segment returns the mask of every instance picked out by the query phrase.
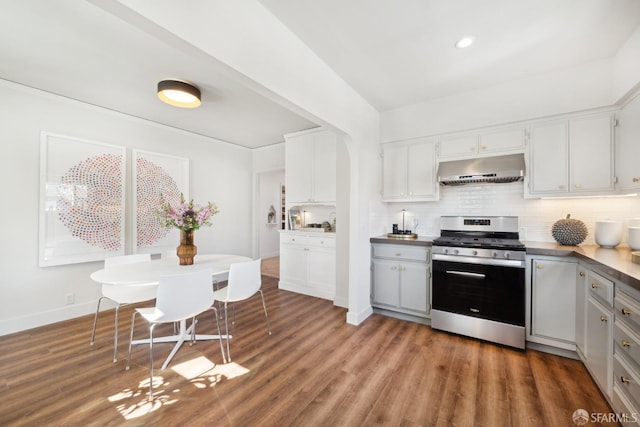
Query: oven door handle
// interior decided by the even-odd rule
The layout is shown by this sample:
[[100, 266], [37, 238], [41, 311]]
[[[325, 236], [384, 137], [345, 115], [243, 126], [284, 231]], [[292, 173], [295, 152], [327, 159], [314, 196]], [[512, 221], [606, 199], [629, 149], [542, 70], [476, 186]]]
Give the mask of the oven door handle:
[[449, 274], [457, 275], [461, 276], [477, 278], [484, 278], [487, 276], [484, 274], [480, 273], [466, 272], [462, 271], [446, 270], [446, 273]]
[[477, 258], [460, 256], [437, 254], [432, 254], [432, 261], [444, 261], [460, 263], [476, 264], [481, 265], [525, 268], [525, 262], [522, 260], [500, 259], [486, 258]]

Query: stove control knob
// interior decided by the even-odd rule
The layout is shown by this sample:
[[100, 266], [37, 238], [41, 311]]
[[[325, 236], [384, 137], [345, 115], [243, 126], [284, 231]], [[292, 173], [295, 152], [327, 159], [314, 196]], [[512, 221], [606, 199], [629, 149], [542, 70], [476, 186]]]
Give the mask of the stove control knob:
[[478, 255], [478, 251], [477, 250], [473, 250], [472, 253], [473, 256]]
[[498, 252], [497, 251], [493, 251], [491, 255], [492, 255], [493, 258], [496, 258], [498, 256]]
[[453, 252], [453, 253], [457, 255], [458, 253], [459, 255], [459, 250], [458, 249], [454, 249]]
[[505, 252], [504, 254], [504, 258], [507, 259], [511, 258], [510, 257], [510, 253], [509, 252]]
[[449, 249], [444, 249], [444, 254], [448, 254], [449, 253]]

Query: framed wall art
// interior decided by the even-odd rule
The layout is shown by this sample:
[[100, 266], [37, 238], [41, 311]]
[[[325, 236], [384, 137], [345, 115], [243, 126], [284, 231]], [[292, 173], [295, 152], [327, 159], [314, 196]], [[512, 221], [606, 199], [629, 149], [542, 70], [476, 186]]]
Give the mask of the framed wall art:
[[185, 158], [139, 150], [133, 150], [133, 237], [134, 251], [138, 253], [149, 253], [153, 254], [164, 253], [175, 250], [179, 243], [179, 230], [175, 228], [166, 228], [156, 213], [161, 204], [161, 197], [173, 206], [177, 206], [180, 202], [180, 197], [182, 193], [185, 199], [189, 200], [189, 159]]
[[103, 260], [109, 256], [123, 255], [125, 251], [125, 176], [126, 148], [42, 131], [41, 136], [39, 242], [39, 265], [43, 267]]

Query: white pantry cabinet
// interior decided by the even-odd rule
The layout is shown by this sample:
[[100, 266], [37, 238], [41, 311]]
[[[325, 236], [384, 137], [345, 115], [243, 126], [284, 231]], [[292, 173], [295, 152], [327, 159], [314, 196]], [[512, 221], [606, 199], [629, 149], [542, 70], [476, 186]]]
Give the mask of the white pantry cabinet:
[[408, 143], [402, 142], [382, 144], [382, 199], [389, 202], [398, 201], [421, 201], [438, 200], [438, 190], [436, 179], [435, 141], [427, 139], [421, 139]]
[[636, 192], [640, 187], [640, 152], [640, 93], [617, 114], [618, 118], [618, 124], [616, 128], [616, 173], [618, 177], [619, 188], [624, 192]]
[[335, 298], [336, 276], [335, 233], [312, 232], [306, 233], [298, 231], [282, 231], [280, 235], [280, 271], [279, 288], [316, 297], [332, 300]]
[[502, 128], [489, 130], [479, 133], [471, 133], [447, 135], [440, 138], [438, 144], [438, 158], [442, 160], [447, 160], [467, 158], [489, 155], [493, 156], [498, 155], [503, 155], [523, 152], [526, 140], [526, 128], [522, 126], [518, 127]]
[[372, 244], [372, 279], [371, 300], [372, 306], [388, 310], [425, 318], [429, 316], [430, 306], [429, 298], [430, 280], [430, 248], [423, 246], [386, 244]]
[[314, 130], [285, 135], [286, 187], [287, 204], [291, 205], [317, 203], [322, 204], [336, 204], [336, 151], [337, 135], [330, 130]]
[[574, 259], [563, 259], [541, 258], [536, 257], [530, 260], [531, 270], [531, 318], [530, 333], [527, 340], [570, 350], [575, 350], [576, 290], [576, 271], [577, 265]]
[[604, 113], [566, 119], [531, 124], [531, 141], [529, 155], [528, 190], [524, 196], [531, 197], [564, 197], [574, 195], [600, 195], [614, 193], [614, 176], [613, 113]]

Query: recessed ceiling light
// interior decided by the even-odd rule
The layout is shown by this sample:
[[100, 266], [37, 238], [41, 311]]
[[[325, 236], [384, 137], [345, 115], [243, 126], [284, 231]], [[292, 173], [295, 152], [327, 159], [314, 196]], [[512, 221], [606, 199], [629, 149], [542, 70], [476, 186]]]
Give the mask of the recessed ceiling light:
[[474, 41], [475, 40], [471, 37], [464, 37], [456, 42], [455, 47], [460, 49], [469, 47]]

